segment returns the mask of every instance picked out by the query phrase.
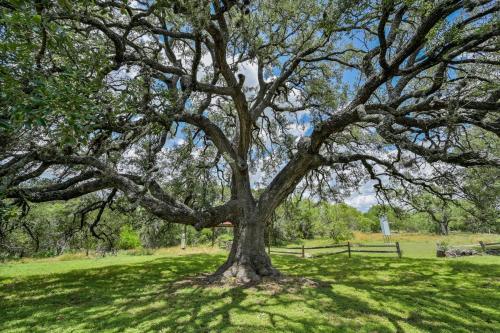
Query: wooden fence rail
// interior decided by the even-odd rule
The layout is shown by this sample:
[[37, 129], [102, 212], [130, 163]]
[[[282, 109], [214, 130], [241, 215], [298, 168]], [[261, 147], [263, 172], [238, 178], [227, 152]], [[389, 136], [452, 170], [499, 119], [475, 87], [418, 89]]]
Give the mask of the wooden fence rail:
[[393, 244], [383, 244], [379, 245], [367, 244], [352, 244], [352, 246], [363, 247], [374, 247], [378, 248], [383, 247], [394, 247], [397, 245]]
[[483, 241], [479, 241], [479, 243], [483, 252], [487, 252], [489, 250], [499, 250], [500, 248], [500, 242], [492, 243], [484, 243]]
[[[500, 255], [500, 242], [488, 243], [482, 242], [484, 241], [479, 241], [478, 244], [446, 245], [437, 244], [437, 249], [436, 253], [437, 257], [443, 257], [450, 256], [454, 257], [464, 255], [470, 255], [477, 254], [479, 246], [482, 252], [486, 254]], [[467, 251], [466, 248], [472, 248], [472, 251]]]
[[[319, 253], [315, 254], [315, 256], [320, 256], [336, 254], [347, 253], [350, 258], [352, 253], [397, 253], [399, 258], [403, 256], [400, 247], [399, 242], [391, 244], [353, 244], [348, 242], [345, 244], [339, 244], [324, 246], [319, 246], [305, 247], [304, 245], [300, 247], [276, 248], [272, 249], [268, 245], [268, 253], [292, 254], [301, 255], [304, 259], [306, 255], [306, 250], [326, 249], [335, 248], [346, 248], [348, 249], [335, 252]], [[358, 250], [354, 249], [359, 247], [360, 248], [395, 248], [395, 250], [364, 250], [362, 249]], [[287, 251], [288, 250], [301, 250], [301, 252]]]
[[289, 254], [301, 254], [301, 252], [284, 251], [278, 251], [274, 250], [270, 252], [274, 253]]
[[486, 246], [500, 245], [500, 242], [494, 243], [487, 243], [479, 242], [482, 243]]
[[347, 250], [341, 250], [343, 251], [331, 252], [327, 252], [315, 254], [314, 257], [320, 257], [330, 255], [340, 254], [350, 252]]
[[362, 253], [398, 253], [397, 251], [383, 250], [351, 250], [351, 252]]
[[[335, 244], [337, 245], [321, 246], [309, 247], [305, 248], [304, 246], [305, 249], [323, 249], [334, 248], [345, 247], [348, 245], [344, 244]], [[303, 247], [298, 247], [300, 248], [295, 248], [298, 249], [302, 249]]]

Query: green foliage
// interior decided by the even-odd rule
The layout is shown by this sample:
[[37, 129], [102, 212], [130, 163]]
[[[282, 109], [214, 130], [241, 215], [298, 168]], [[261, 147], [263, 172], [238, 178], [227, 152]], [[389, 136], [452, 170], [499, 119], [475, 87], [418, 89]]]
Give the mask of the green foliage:
[[272, 224], [272, 243], [277, 244], [294, 241], [301, 239], [309, 239], [317, 237], [328, 237], [338, 242], [348, 239], [352, 236], [352, 231], [357, 231], [374, 232], [379, 231], [379, 225], [378, 218], [371, 218], [371, 216], [366, 216], [356, 209], [345, 204], [332, 204], [324, 203], [318, 204], [306, 199], [301, 200], [294, 198], [280, 207], [279, 206]]
[[140, 225], [140, 236], [142, 245], [147, 248], [158, 248], [164, 246], [171, 246], [180, 243], [181, 226], [165, 222], [150, 216], [139, 208], [132, 216], [137, 218], [137, 221]]
[[[141, 150], [135, 162], [126, 160], [127, 166], [140, 167], [139, 178], [153, 170], [147, 157], [158, 134], [170, 130], [173, 113], [177, 110], [178, 91], [166, 91], [170, 75], [154, 68], [150, 63], [166, 61], [158, 52], [168, 52], [170, 46], [155, 38], [156, 19], [167, 22], [172, 31], [200, 33], [204, 44], [202, 57], [208, 55], [206, 37], [213, 34], [205, 29], [211, 23], [211, 7], [194, 0], [176, 2], [156, 1], [146, 13], [134, 17], [130, 26], [122, 31], [130, 12], [125, 1], [121, 4], [60, 0], [51, 2], [3, 1], [0, 10], [0, 142], [7, 142], [6, 132], [14, 133], [33, 128], [25, 137], [43, 138], [54, 145], [45, 145], [51, 152], [68, 145], [73, 151], [62, 150], [65, 155], [79, 154], [89, 156], [100, 147], [100, 139], [109, 140], [105, 154], [94, 154], [104, 162], [118, 162], [129, 148]], [[381, 8], [377, 2], [276, 0], [251, 4], [257, 9], [253, 15], [245, 15], [240, 6], [234, 6], [225, 24], [218, 23], [224, 31], [225, 58], [258, 59], [263, 66], [260, 80], [268, 81], [290, 68], [292, 76], [280, 83], [285, 90], [293, 87], [303, 99], [320, 106], [310, 108], [309, 125], [322, 121], [341, 105], [348, 105], [350, 92], [343, 76], [364, 62], [363, 58], [372, 53], [356, 49], [349, 40], [360, 39], [368, 48], [376, 37], [369, 33], [375, 25]], [[102, 238], [95, 239], [90, 233], [105, 234], [111, 248], [117, 239], [120, 248], [146, 247], [152, 248], [177, 244], [183, 228], [160, 220], [135, 207], [125, 214], [106, 211], [99, 224], [90, 229], [88, 221], [73, 219], [74, 205], [57, 203], [53, 205], [39, 205], [24, 221], [18, 221], [12, 213], [0, 206], [0, 221], [13, 220], [9, 236], [12, 243], [29, 254], [50, 255], [77, 249], [94, 249], [102, 245]], [[200, 211], [226, 200], [227, 194], [218, 195], [228, 184], [219, 186], [220, 177], [229, 179], [228, 172], [218, 170], [231, 158], [217, 152], [206, 130], [184, 124], [177, 128], [186, 142], [169, 155], [166, 170], [176, 170], [165, 186], [173, 197]], [[381, 207], [375, 208], [365, 215], [346, 205], [317, 204], [311, 201], [293, 198], [277, 210], [270, 236], [277, 243], [324, 236], [337, 241], [348, 239], [353, 231], [378, 232]], [[455, 207], [442, 211], [438, 221], [447, 215], [454, 230], [499, 231], [498, 202], [499, 194], [498, 169], [472, 176], [466, 183], [467, 202], [462, 203], [467, 217]], [[269, 121], [269, 140], [274, 147], [271, 155], [264, 143], [251, 148], [250, 169], [263, 157], [271, 157], [264, 171], [274, 172], [270, 166], [282, 165], [296, 146], [296, 136], [283, 130], [289, 124], [286, 116], [278, 115], [279, 122]], [[360, 126], [345, 126], [345, 130], [331, 139], [337, 151], [355, 146], [377, 148], [394, 144], [373, 131], [366, 131]], [[441, 5], [436, 2], [404, 0], [409, 7], [395, 40], [397, 45], [406, 45], [413, 29], [427, 13]], [[404, 231], [436, 231], [436, 225], [424, 215], [383, 208], [393, 229]], [[443, 41], [458, 41], [467, 34], [444, 18], [423, 38], [427, 43], [417, 47], [430, 52]], [[213, 96], [222, 112], [217, 114], [211, 106], [209, 120], [230, 138], [237, 138], [234, 104]], [[172, 59], [178, 56], [181, 64], [193, 58], [189, 39], [179, 41], [172, 37], [172, 46], [177, 56], [167, 56], [169, 65], [178, 66]], [[188, 227], [188, 245], [210, 242], [210, 231], [198, 232]], [[131, 64], [138, 66], [135, 78], [122, 81], [113, 69], [128, 70]], [[239, 67], [235, 64], [224, 65], [215, 61], [214, 73], [206, 66], [207, 80], [219, 75], [225, 67]], [[39, 148], [35, 141], [20, 140], [24, 145], [14, 145], [16, 152]], [[193, 112], [200, 96], [194, 94], [186, 97], [186, 112]], [[408, 86], [407, 90], [416, 89], [435, 73], [432, 67], [418, 79], [415, 87]], [[480, 85], [473, 94], [483, 94], [493, 88]], [[144, 125], [133, 124], [137, 119], [158, 119]], [[493, 28], [496, 23], [479, 24], [481, 31]], [[150, 78], [165, 79], [164, 84], [148, 84]], [[474, 134], [473, 147], [486, 142]], [[126, 57], [120, 56], [119, 43], [126, 45]], [[366, 73], [359, 77], [361, 84], [372, 76]], [[78, 203], [103, 198], [89, 196]], [[249, 99], [250, 104], [257, 106], [263, 101]], [[99, 23], [88, 26], [88, 16]], [[278, 104], [289, 96], [276, 96]], [[82, 168], [72, 166], [71, 172], [81, 172]], [[97, 215], [94, 211], [87, 216], [90, 221]], [[350, 184], [356, 176], [351, 174], [346, 182]], [[135, 46], [132, 39], [145, 40]], [[392, 1], [382, 1], [382, 5], [393, 5]], [[194, 153], [201, 155], [194, 164]], [[359, 26], [364, 33], [356, 36]], [[314, 58], [324, 60], [314, 65]], [[130, 137], [130, 142], [116, 140]], [[392, 47], [386, 56], [393, 57]], [[184, 13], [177, 16], [180, 5]], [[142, 21], [148, 23], [138, 31]], [[177, 87], [178, 78], [170, 82]], [[180, 72], [188, 75], [187, 67]], [[122, 134], [116, 128], [125, 128]], [[203, 141], [208, 143], [200, 150]]]
[[450, 247], [448, 242], [446, 241], [441, 241], [437, 243], [436, 244], [437, 250], [442, 251], [447, 251], [449, 248]]
[[[380, 233], [379, 217], [383, 214], [387, 216], [392, 230], [396, 232], [440, 233], [439, 226], [424, 212], [406, 211], [378, 205], [372, 206], [365, 214], [345, 204], [318, 203], [305, 199], [293, 198], [277, 209], [276, 213], [270, 224], [270, 239], [272, 245], [284, 245], [288, 243], [299, 243], [303, 240], [327, 238], [336, 243], [351, 239], [354, 231]], [[24, 220], [38, 240], [40, 248], [35, 253], [35, 243], [18, 220], [18, 210], [3, 206], [4, 216], [10, 216], [9, 222], [0, 225], [4, 228], [15, 225], [8, 237], [8, 244], [12, 251], [6, 253], [5, 248], [0, 250], [1, 256], [23, 256], [46, 257], [74, 251], [93, 251], [103, 245], [102, 241], [92, 236], [87, 226], [80, 228], [80, 218], [73, 219], [73, 213], [84, 204], [96, 200], [91, 197], [64, 203], [58, 202], [47, 204], [32, 204], [30, 213]], [[184, 226], [166, 222], [154, 217], [141, 208], [131, 209], [125, 201], [119, 199], [116, 203], [120, 209], [106, 210], [96, 229], [97, 233], [104, 230], [115, 240], [114, 247], [122, 249], [137, 249], [139, 255], [144, 250], [179, 245]], [[457, 206], [451, 206], [449, 227], [451, 231], [494, 231], [498, 224], [486, 224], [474, 221], [472, 215]], [[192, 226], [187, 226], [187, 243], [189, 247], [205, 244], [212, 245], [212, 229], [197, 231]], [[231, 241], [233, 237], [233, 228], [216, 228], [216, 244]], [[90, 213], [85, 222], [90, 224], [95, 217], [95, 213]]]
[[331, 205], [327, 204], [323, 204], [321, 208], [320, 218], [321, 228], [320, 226], [321, 233], [337, 242], [343, 241], [352, 238], [352, 231], [357, 224], [357, 215], [361, 215], [357, 210], [344, 204]]
[[317, 231], [316, 229], [319, 215], [319, 210], [312, 201], [305, 199], [293, 198], [286, 202], [277, 209], [272, 225], [273, 231], [272, 233], [273, 243], [277, 243], [283, 241], [293, 241], [299, 239], [309, 239], [313, 238]]
[[110, 106], [111, 99], [120, 104], [120, 98], [112, 98], [110, 93], [104, 90], [105, 81], [99, 73], [112, 63], [106, 53], [105, 41], [100, 38], [85, 36], [35, 14], [29, 2], [19, 2], [14, 4], [19, 10], [11, 11], [0, 6], [0, 88], [0, 137], [3, 132], [12, 132], [36, 127], [45, 129], [50, 123], [52, 130], [47, 132], [52, 142], [62, 145], [71, 144], [85, 144], [88, 139], [88, 133], [92, 130], [91, 124], [104, 105]]
[[14, 207], [10, 205], [5, 204], [4, 202], [0, 200], [0, 223], [6, 223], [11, 220], [14, 219], [19, 216], [19, 210]]
[[188, 229], [192, 230], [192, 236], [189, 232], [188, 235], [188, 242], [191, 237], [193, 240], [193, 245], [210, 244], [212, 239], [212, 230], [210, 229], [202, 229], [201, 231], [197, 231], [193, 228], [191, 227]]
[[118, 247], [125, 250], [138, 248], [141, 246], [140, 239], [138, 234], [132, 227], [128, 225], [124, 225], [121, 229], [119, 238]]
[[464, 229], [476, 232], [493, 232], [500, 233], [500, 168], [493, 168], [481, 167], [467, 170], [467, 175], [463, 189], [466, 201], [462, 205], [466, 214], [465, 218], [462, 220]]
[[391, 230], [402, 232], [423, 232], [423, 233], [435, 231], [435, 223], [429, 221], [429, 217], [424, 213], [405, 210], [388, 206], [378, 205], [373, 205], [364, 215], [371, 221], [370, 228], [370, 232], [380, 232], [380, 224], [379, 220], [381, 216], [385, 216], [389, 223]]
[[233, 240], [233, 236], [229, 234], [226, 233], [221, 235], [218, 237], [219, 242], [220, 241], [231, 241]]

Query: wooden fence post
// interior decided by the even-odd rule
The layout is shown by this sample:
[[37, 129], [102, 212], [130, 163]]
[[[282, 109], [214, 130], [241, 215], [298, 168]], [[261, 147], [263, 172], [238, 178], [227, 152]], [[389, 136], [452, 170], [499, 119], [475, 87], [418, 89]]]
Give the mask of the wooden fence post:
[[400, 258], [402, 257], [402, 256], [399, 243], [400, 242], [396, 242], [396, 247], [399, 259]]
[[302, 258], [305, 258], [305, 248], [303, 244], [302, 247]]
[[483, 241], [479, 241], [479, 243], [481, 247], [483, 252], [487, 251], [486, 250], [486, 249], [485, 245]]
[[268, 242], [268, 252], [269, 256], [271, 252], [270, 248], [270, 244]]
[[348, 248], [348, 257], [351, 258], [351, 246], [349, 240], [347, 244]]

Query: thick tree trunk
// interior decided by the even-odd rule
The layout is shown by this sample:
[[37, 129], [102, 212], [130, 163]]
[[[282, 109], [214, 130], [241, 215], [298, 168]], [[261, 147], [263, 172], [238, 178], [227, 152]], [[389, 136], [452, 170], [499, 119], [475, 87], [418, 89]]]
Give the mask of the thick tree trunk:
[[245, 283], [258, 282], [262, 277], [267, 276], [275, 277], [279, 276], [279, 271], [272, 266], [270, 258], [266, 252], [265, 241], [265, 223], [254, 221], [242, 221], [235, 227], [233, 243], [227, 260], [213, 275], [213, 279], [228, 278], [234, 278], [238, 282]]
[[448, 223], [444, 222], [440, 222], [441, 231], [442, 235], [448, 235], [449, 232], [448, 227]]

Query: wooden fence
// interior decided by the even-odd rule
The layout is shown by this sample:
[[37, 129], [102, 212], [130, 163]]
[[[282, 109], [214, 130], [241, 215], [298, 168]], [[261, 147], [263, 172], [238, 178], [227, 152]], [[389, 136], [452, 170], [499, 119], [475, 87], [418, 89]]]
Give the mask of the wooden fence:
[[484, 243], [483, 241], [479, 241], [479, 243], [483, 252], [488, 252], [488, 250], [500, 250], [500, 242], [494, 243]]
[[[323, 252], [315, 254], [316, 257], [319, 256], [347, 253], [350, 258], [352, 253], [397, 253], [398, 257], [401, 258], [402, 254], [399, 242], [388, 244], [357, 244], [348, 242], [345, 244], [339, 244], [324, 246], [320, 246], [306, 247], [303, 245], [300, 247], [274, 248], [268, 247], [268, 254], [274, 253], [285, 254], [299, 255], [303, 258], [307, 257], [306, 256], [306, 250], [329, 249], [340, 249], [345, 248], [347, 249], [334, 252]], [[394, 250], [385, 250], [385, 248], [394, 248]], [[375, 248], [373, 249], [365, 249], [367, 248]], [[301, 250], [297, 251], [294, 250]]]
[[[467, 248], [472, 248], [473, 251], [479, 251], [479, 247], [483, 253], [490, 254], [500, 255], [500, 242], [492, 243], [486, 243], [482, 241], [479, 241], [479, 244], [471, 244], [451, 245], [441, 246], [437, 243], [437, 257], [456, 256], [460, 256], [452, 251], [467, 251]], [[471, 255], [477, 253], [471, 252], [464, 254], [460, 255]], [[446, 254], [451, 251], [450, 255]]]

